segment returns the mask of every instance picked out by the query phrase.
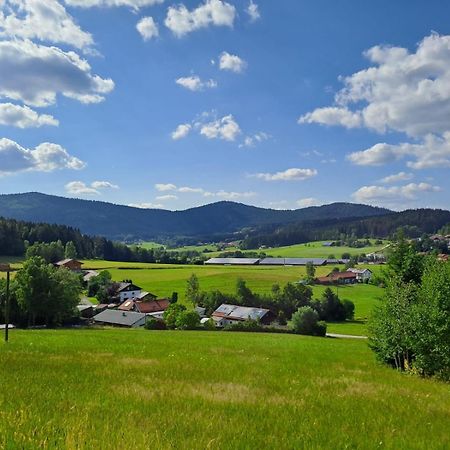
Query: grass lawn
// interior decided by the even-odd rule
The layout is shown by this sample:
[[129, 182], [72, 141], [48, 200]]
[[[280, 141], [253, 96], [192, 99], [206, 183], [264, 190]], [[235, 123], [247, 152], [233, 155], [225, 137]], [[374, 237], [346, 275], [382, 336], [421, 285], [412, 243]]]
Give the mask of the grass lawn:
[[213, 332], [152, 332], [144, 330], [118, 330], [104, 330], [12, 331], [10, 344], [0, 344], [0, 448], [137, 449], [226, 449], [361, 448], [445, 449], [449, 447], [450, 392], [447, 385], [402, 374], [377, 364], [365, 341], [264, 334]]

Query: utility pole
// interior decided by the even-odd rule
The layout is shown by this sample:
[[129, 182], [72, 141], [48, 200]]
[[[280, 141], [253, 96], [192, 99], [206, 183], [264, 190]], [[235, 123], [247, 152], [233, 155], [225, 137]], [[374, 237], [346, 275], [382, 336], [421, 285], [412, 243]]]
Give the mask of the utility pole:
[[9, 264], [0, 264], [0, 271], [5, 272], [6, 272], [6, 295], [4, 308], [5, 324], [5, 330], [4, 339], [6, 343], [8, 342], [9, 338], [9, 310], [10, 304], [9, 306], [10, 300], [10, 276], [11, 268]]

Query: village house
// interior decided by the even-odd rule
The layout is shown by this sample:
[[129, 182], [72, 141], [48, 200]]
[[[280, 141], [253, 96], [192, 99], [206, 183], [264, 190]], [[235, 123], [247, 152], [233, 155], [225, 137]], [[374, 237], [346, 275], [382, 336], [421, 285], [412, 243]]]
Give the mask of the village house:
[[223, 304], [213, 312], [212, 317], [217, 327], [223, 327], [231, 324], [250, 320], [254, 320], [267, 325], [271, 323], [275, 318], [273, 314], [270, 310], [260, 308], [239, 306], [237, 305]]
[[83, 263], [75, 259], [71, 259], [69, 258], [56, 262], [54, 265], [57, 267], [61, 268], [63, 267], [68, 269], [74, 272], [81, 272]]
[[142, 289], [136, 285], [130, 282], [120, 282], [122, 283], [118, 283], [118, 287], [115, 294], [115, 298], [116, 296], [121, 304], [122, 303], [126, 300], [132, 299], [137, 297], [141, 295]]
[[146, 301], [140, 301], [136, 299], [131, 299], [124, 302], [116, 309], [119, 311], [130, 311], [142, 313], [156, 318], [162, 318], [165, 311], [170, 305], [169, 299], [157, 299]]
[[351, 272], [356, 274], [356, 280], [359, 282], [369, 282], [372, 276], [372, 272], [368, 269], [364, 269], [350, 268], [346, 271]]
[[145, 325], [146, 319], [146, 314], [135, 312], [130, 312], [115, 310], [107, 309], [94, 316], [93, 319], [96, 324], [116, 326], [119, 327], [135, 328], [140, 327]]
[[357, 282], [357, 274], [349, 271], [343, 272], [333, 272], [328, 275], [329, 276], [315, 278], [315, 283], [325, 285], [338, 284], [353, 284]]

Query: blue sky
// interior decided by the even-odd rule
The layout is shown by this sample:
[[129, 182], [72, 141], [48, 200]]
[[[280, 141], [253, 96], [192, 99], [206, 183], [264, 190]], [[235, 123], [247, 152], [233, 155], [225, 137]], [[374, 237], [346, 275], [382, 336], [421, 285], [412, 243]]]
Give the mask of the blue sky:
[[450, 4], [440, 1], [282, 1], [197, 0], [180, 3], [158, 0], [0, 0], [0, 193], [33, 191], [147, 207], [181, 209], [221, 200], [232, 200], [265, 207], [293, 208], [339, 201], [350, 201], [403, 209], [414, 207], [450, 207]]

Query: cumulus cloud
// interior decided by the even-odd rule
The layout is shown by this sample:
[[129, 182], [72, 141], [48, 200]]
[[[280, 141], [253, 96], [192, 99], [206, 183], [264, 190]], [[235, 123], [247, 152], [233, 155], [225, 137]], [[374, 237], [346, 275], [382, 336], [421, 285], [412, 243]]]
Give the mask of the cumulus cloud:
[[379, 186], [363, 186], [351, 195], [356, 202], [377, 205], [381, 205], [397, 207], [398, 206], [402, 207], [405, 202], [410, 202], [416, 200], [420, 194], [437, 192], [441, 190], [438, 186], [434, 186], [427, 183], [421, 182], [420, 184], [412, 183], [402, 186], [393, 186], [389, 187]]
[[106, 181], [95, 181], [91, 183], [91, 187], [95, 189], [119, 189], [119, 186], [110, 182]]
[[176, 190], [181, 193], [202, 193], [205, 191], [201, 188], [196, 188], [185, 186], [181, 187]]
[[4, 0], [0, 5], [0, 37], [7, 38], [35, 39], [46, 42], [69, 44], [77, 48], [84, 48], [93, 44], [93, 38], [90, 34], [82, 30], [74, 20], [67, 12], [63, 5], [55, 0], [47, 0], [43, 1], [33, 0]]
[[318, 171], [316, 169], [290, 168], [284, 171], [273, 173], [258, 173], [252, 176], [261, 179], [265, 181], [302, 181], [313, 177], [317, 175]]
[[171, 133], [171, 136], [173, 140], [178, 140], [186, 137], [189, 133], [192, 127], [190, 124], [181, 124], [177, 126], [176, 130]]
[[380, 182], [383, 183], [387, 184], [394, 183], [401, 181], [406, 181], [410, 180], [415, 176], [411, 173], [407, 173], [402, 171], [401, 172], [387, 176], [381, 179]]
[[224, 200], [234, 200], [246, 198], [250, 198], [256, 196], [256, 192], [238, 192], [219, 190], [221, 191], [213, 192], [209, 192], [207, 191], [203, 193], [204, 197], [213, 197], [218, 198]]
[[440, 137], [430, 134], [424, 137], [423, 141], [417, 144], [407, 143], [402, 143], [397, 145], [393, 145], [385, 143], [379, 143], [366, 150], [355, 152], [347, 155], [348, 160], [357, 165], [368, 166], [379, 166], [394, 162], [403, 159], [407, 159], [406, 165], [410, 168], [414, 169], [441, 168], [446, 168], [450, 167], [450, 131], [445, 133]]
[[99, 191], [91, 187], [87, 186], [84, 182], [78, 181], [74, 181], [70, 182], [65, 185], [65, 189], [68, 194], [77, 195], [100, 195]]
[[261, 17], [258, 5], [251, 0], [250, 1], [245, 11], [249, 16], [251, 22], [254, 22], [260, 19]]
[[318, 201], [316, 198], [308, 197], [310, 198], [304, 198], [300, 199], [297, 201], [297, 205], [303, 208], [306, 207], [317, 206], [319, 202]]
[[194, 91], [201, 91], [203, 90], [217, 87], [217, 81], [210, 79], [211, 80], [202, 81], [198, 76], [194, 75], [187, 77], [181, 77], [176, 80], [176, 84], [177, 84], [189, 90]]
[[21, 106], [10, 103], [0, 103], [0, 125], [13, 126], [20, 128], [35, 128], [47, 125], [48, 126], [58, 126], [60, 122], [52, 116], [44, 114], [41, 115], [27, 106]]
[[179, 198], [175, 195], [171, 194], [166, 194], [168, 195], [164, 195], [158, 196], [157, 195], [156, 200], [161, 201], [169, 201], [176, 200]]
[[163, 3], [165, 0], [65, 0], [65, 3], [69, 5], [83, 8], [98, 7], [120, 7], [122, 6], [129, 7], [135, 10], [145, 7]]
[[28, 149], [9, 139], [3, 138], [0, 141], [0, 174], [10, 174], [27, 171], [33, 171], [50, 172], [59, 169], [67, 169], [78, 170], [85, 167], [85, 163], [79, 159], [71, 155], [60, 145], [52, 143], [43, 143], [32, 149]]
[[127, 206], [135, 208], [144, 209], [161, 209], [165, 206], [163, 204], [159, 203], [143, 202], [145, 203], [131, 203], [127, 205]]
[[181, 37], [193, 31], [211, 26], [225, 26], [232, 27], [236, 16], [236, 10], [234, 6], [222, 0], [206, 0], [205, 2], [193, 10], [189, 11], [184, 4], [169, 7], [165, 21], [166, 27], [170, 29], [177, 37]]
[[109, 93], [114, 87], [114, 82], [110, 79], [105, 79], [91, 73], [91, 68], [87, 61], [81, 58], [74, 52], [67, 52], [55, 47], [48, 47], [36, 44], [28, 40], [18, 41], [0, 41], [0, 64], [2, 75], [0, 79], [0, 97], [21, 101], [31, 106], [47, 106], [55, 103], [57, 93], [84, 103], [95, 103], [103, 100], [105, 94]]
[[176, 185], [175, 185], [171, 183], [163, 184], [165, 183], [158, 183], [156, 184], [155, 185], [155, 189], [161, 192], [172, 191], [177, 189]]
[[226, 70], [231, 71], [235, 73], [242, 73], [245, 69], [247, 67], [247, 63], [237, 55], [233, 55], [227, 52], [223, 52], [220, 56], [219, 62], [219, 66], [221, 70]]
[[101, 190], [108, 189], [119, 189], [119, 186], [107, 181], [94, 181], [89, 185], [81, 181], [73, 181], [66, 184], [65, 187], [67, 193], [75, 195], [101, 195]]
[[137, 23], [136, 27], [138, 31], [142, 37], [145, 42], [159, 36], [159, 31], [158, 26], [152, 17], [144, 17]]
[[228, 141], [234, 141], [241, 132], [241, 130], [238, 123], [237, 123], [232, 115], [228, 115], [219, 119], [200, 125], [200, 134], [210, 139], [222, 139]]
[[[441, 36], [434, 34], [426, 37], [420, 42], [416, 51], [411, 53], [407, 49], [399, 47], [377, 46], [370, 48], [365, 54], [372, 66], [343, 78], [344, 88], [338, 92], [335, 98], [336, 106], [318, 109], [302, 117], [299, 121], [310, 122], [327, 123], [331, 125], [342, 125], [349, 128], [363, 125], [379, 132], [390, 130], [403, 132], [411, 136], [416, 137], [431, 133], [443, 133], [449, 129], [448, 118], [450, 114], [450, 36]], [[348, 108], [353, 104], [360, 106], [362, 102], [363, 106], [352, 111]]]

